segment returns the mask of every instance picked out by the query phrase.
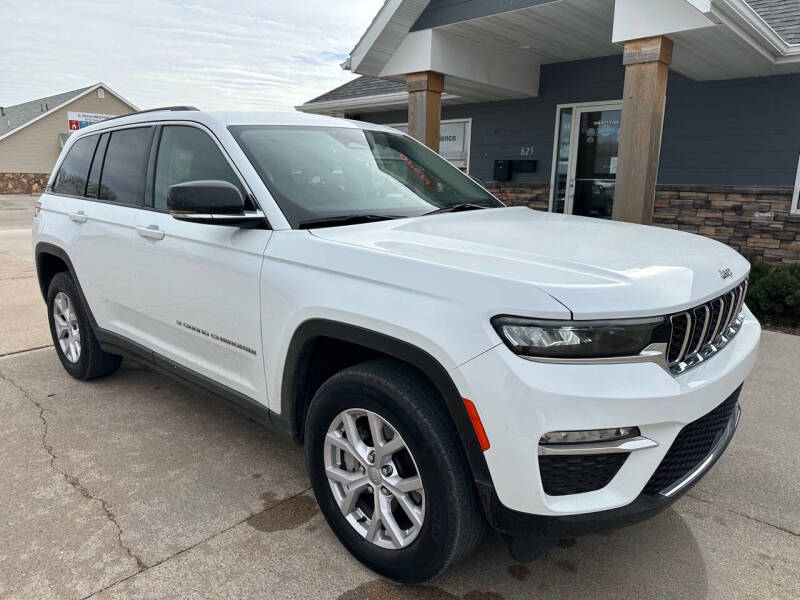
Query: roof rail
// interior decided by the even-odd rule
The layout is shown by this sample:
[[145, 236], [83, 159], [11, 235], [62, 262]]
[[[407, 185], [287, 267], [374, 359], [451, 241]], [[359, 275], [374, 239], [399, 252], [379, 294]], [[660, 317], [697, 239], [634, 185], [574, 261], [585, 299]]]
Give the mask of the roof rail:
[[112, 120], [130, 116], [153, 112], [164, 111], [198, 111], [199, 109], [193, 106], [174, 106], [160, 107], [132, 112], [108, 118], [101, 122], [105, 122]]

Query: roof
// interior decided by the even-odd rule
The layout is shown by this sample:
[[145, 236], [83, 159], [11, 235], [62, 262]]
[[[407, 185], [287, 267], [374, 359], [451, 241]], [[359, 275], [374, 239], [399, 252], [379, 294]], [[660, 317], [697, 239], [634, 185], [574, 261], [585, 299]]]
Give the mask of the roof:
[[308, 104], [328, 101], [381, 95], [407, 91], [405, 83], [382, 79], [371, 76], [360, 76], [305, 103]]
[[800, 2], [796, 0], [746, 0], [747, 4], [757, 12], [759, 16], [789, 44], [800, 44]]
[[0, 140], [4, 139], [43, 117], [61, 108], [65, 105], [97, 89], [101, 88], [115, 97], [120, 101], [129, 106], [133, 112], [139, 109], [136, 106], [103, 83], [99, 82], [90, 86], [41, 98], [12, 106], [3, 107], [3, 114], [0, 118]]
[[92, 86], [89, 86], [37, 99], [11, 106], [2, 107], [5, 114], [0, 118], [0, 136], [23, 125], [49, 111], [80, 95]]

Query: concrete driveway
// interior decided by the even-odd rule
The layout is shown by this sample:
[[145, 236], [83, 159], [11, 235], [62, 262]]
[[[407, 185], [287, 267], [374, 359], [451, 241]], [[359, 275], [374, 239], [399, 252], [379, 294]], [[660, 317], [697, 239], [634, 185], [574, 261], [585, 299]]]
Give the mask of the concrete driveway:
[[648, 522], [608, 534], [563, 541], [540, 561], [524, 566], [513, 561], [498, 535], [491, 535], [471, 559], [428, 586], [399, 587], [380, 578], [349, 557], [329, 530], [314, 502], [304, 470], [302, 450], [211, 400], [127, 360], [117, 375], [85, 384], [67, 377], [50, 345], [44, 305], [36, 283], [30, 249], [30, 211], [34, 198], [0, 198], [0, 519], [0, 598], [181, 598], [436, 599], [491, 600], [521, 598], [800, 598], [800, 386], [800, 338], [766, 331], [758, 365], [742, 393], [743, 419], [730, 448], [708, 476], [673, 507]]

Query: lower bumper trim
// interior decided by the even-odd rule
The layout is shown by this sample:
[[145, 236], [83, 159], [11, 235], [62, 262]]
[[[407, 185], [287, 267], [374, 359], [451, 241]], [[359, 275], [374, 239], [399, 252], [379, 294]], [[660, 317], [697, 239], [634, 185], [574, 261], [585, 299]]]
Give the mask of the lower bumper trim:
[[608, 531], [631, 525], [654, 516], [665, 509], [680, 497], [682, 492], [671, 497], [641, 494], [631, 503], [623, 507], [595, 512], [561, 516], [548, 516], [519, 512], [508, 508], [499, 500], [494, 489], [485, 490], [489, 497], [484, 500], [484, 506], [490, 526], [499, 532], [511, 536], [525, 537], [530, 536], [554, 538], [569, 538]]

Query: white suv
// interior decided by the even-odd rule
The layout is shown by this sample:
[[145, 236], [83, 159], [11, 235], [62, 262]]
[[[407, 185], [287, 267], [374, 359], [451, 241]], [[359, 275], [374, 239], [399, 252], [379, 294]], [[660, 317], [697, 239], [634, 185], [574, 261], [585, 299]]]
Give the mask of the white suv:
[[665, 508], [706, 473], [728, 444], [739, 420], [738, 393], [756, 358], [761, 327], [744, 304], [749, 264], [737, 253], [716, 241], [671, 230], [506, 207], [476, 182], [406, 134], [372, 124], [298, 114], [210, 113], [179, 107], [132, 114], [83, 129], [69, 137], [33, 221], [36, 263], [56, 351], [69, 374], [87, 380], [112, 373], [126, 354], [230, 402], [235, 408], [305, 444], [310, 477], [320, 509], [344, 546], [369, 567], [397, 581], [414, 582], [434, 577], [475, 549], [487, 523], [504, 535], [515, 558], [530, 560], [559, 538], [635, 522]]

